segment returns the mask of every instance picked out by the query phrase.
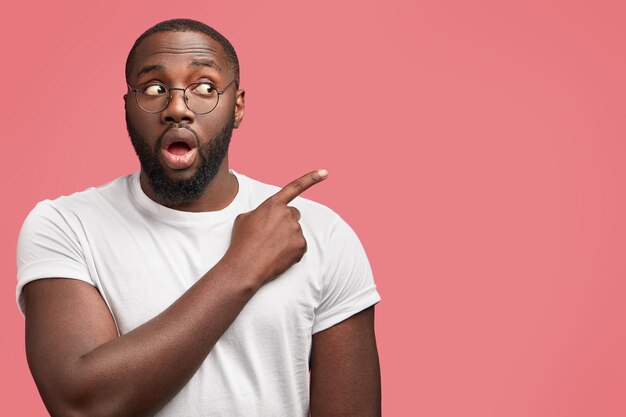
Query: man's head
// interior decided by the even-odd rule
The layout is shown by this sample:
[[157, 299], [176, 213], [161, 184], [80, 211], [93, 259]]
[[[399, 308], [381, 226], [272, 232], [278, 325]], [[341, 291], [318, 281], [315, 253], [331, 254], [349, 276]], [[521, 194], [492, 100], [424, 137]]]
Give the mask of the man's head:
[[238, 90], [239, 76], [239, 66], [236, 54], [230, 43], [218, 32], [202, 23], [184, 19], [177, 19], [160, 23], [149, 29], [137, 39], [129, 54], [126, 65], [126, 75], [129, 91], [125, 96], [126, 122], [131, 141], [140, 160], [142, 169], [155, 198], [164, 205], [174, 206], [192, 202], [199, 198], [214, 178], [221, 173], [227, 172], [227, 152], [233, 128], [239, 127], [244, 113], [244, 90]]

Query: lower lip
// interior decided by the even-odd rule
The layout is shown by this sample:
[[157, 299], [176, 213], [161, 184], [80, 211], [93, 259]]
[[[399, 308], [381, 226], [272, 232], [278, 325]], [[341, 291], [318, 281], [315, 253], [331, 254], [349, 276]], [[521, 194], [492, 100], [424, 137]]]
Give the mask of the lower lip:
[[191, 166], [195, 160], [197, 153], [197, 148], [193, 148], [186, 153], [181, 155], [174, 154], [170, 152], [166, 149], [161, 149], [161, 154], [166, 165], [172, 169], [179, 170], [185, 169]]

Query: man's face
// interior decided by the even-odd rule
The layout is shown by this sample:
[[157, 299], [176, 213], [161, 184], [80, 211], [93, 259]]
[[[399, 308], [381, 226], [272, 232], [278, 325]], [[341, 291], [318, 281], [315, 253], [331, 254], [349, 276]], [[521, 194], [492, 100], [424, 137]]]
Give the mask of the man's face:
[[[219, 98], [218, 106], [211, 113], [197, 115], [187, 108], [182, 91], [173, 89], [171, 101], [162, 112], [151, 114], [141, 109], [136, 102], [134, 92], [129, 92], [125, 97], [126, 119], [129, 136], [141, 163], [142, 169], [157, 200], [162, 204], [174, 206], [191, 202], [199, 198], [209, 184], [221, 170], [225, 169], [224, 162], [233, 128], [238, 127], [244, 113], [243, 91], [237, 91], [233, 82]], [[137, 49], [128, 82], [134, 87], [149, 82], [157, 81], [172, 88], [184, 88], [193, 83], [208, 82], [221, 91], [234, 79], [220, 44], [204, 34], [195, 32], [162, 32], [151, 35], [142, 42]]]

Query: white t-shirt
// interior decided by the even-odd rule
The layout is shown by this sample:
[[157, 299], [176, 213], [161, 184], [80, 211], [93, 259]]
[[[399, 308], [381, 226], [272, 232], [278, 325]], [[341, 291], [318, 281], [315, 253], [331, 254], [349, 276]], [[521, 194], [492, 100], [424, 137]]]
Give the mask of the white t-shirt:
[[[229, 245], [234, 218], [240, 213], [251, 211], [280, 188], [258, 182], [232, 170], [239, 183], [239, 191], [230, 205], [219, 211], [198, 213], [173, 210], [158, 204], [145, 195], [139, 184], [139, 173], [119, 178], [103, 186], [39, 203], [25, 220], [19, 237], [17, 254], [18, 270], [17, 301], [22, 311], [20, 295], [24, 285], [34, 280], [53, 277], [71, 278], [87, 282], [97, 288], [110, 309], [120, 334], [125, 334], [161, 313], [221, 259]], [[353, 230], [330, 208], [298, 196], [291, 204], [302, 212], [301, 223], [308, 249], [302, 260], [258, 291], [219, 340], [191, 380], [157, 416], [161, 417], [208, 416], [307, 417], [309, 401], [308, 365], [313, 334], [328, 328], [379, 301], [370, 266], [363, 248]]]

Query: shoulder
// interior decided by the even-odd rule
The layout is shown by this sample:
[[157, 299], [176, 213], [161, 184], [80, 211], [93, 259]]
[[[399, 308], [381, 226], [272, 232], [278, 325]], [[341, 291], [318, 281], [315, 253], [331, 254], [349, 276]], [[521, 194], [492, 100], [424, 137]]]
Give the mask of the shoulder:
[[88, 188], [84, 190], [67, 195], [63, 195], [52, 199], [48, 199], [38, 202], [27, 216], [26, 221], [30, 221], [38, 219], [49, 219], [68, 218], [79, 215], [84, 212], [105, 210], [109, 205], [117, 205], [125, 196], [129, 196], [131, 189], [131, 181], [133, 174], [117, 178], [105, 184]]
[[60, 239], [60, 235], [75, 241], [86, 224], [99, 224], [128, 203], [121, 202], [129, 199], [122, 197], [129, 187], [129, 176], [118, 178], [102, 186], [92, 187], [82, 191], [52, 199], [46, 199], [36, 204], [26, 217], [22, 225], [18, 240], [18, 251], [34, 243]]

